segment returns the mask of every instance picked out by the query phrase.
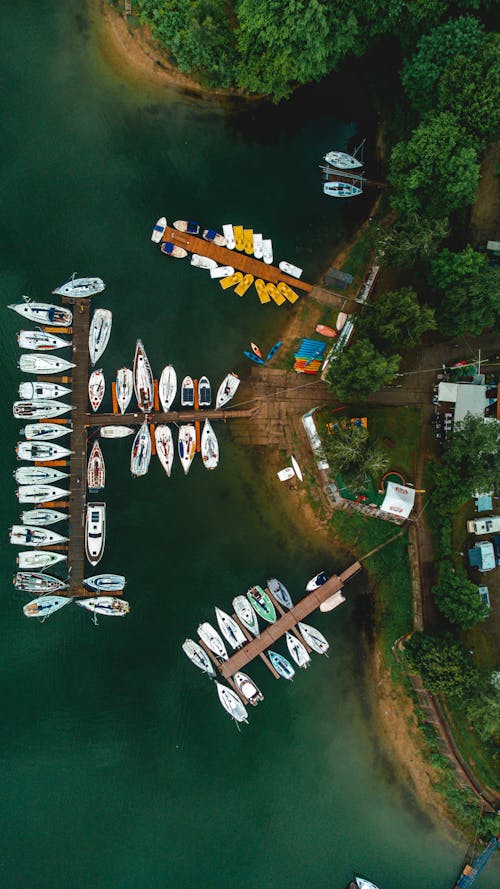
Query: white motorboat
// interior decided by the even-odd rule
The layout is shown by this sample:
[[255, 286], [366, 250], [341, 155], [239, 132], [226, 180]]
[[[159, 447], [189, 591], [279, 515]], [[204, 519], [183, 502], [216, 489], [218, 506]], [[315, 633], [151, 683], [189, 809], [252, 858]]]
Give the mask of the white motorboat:
[[69, 491], [56, 486], [45, 484], [33, 484], [31, 485], [21, 485], [17, 490], [18, 503], [23, 504], [41, 504], [66, 497], [69, 497]]
[[300, 278], [304, 270], [286, 261], [280, 261], [279, 266], [280, 270], [291, 276], [292, 276], [298, 279]]
[[26, 604], [23, 608], [23, 612], [26, 617], [38, 617], [44, 619], [48, 617], [70, 602], [72, 598], [60, 596], [45, 595], [37, 598]]
[[205, 229], [202, 235], [203, 239], [217, 246], [222, 247], [226, 247], [226, 241], [224, 236], [214, 230], [210, 229]]
[[161, 252], [166, 255], [170, 256], [174, 258], [186, 258], [188, 254], [187, 250], [169, 241], [161, 243]]
[[92, 372], [89, 379], [88, 390], [89, 400], [93, 411], [96, 412], [100, 406], [104, 397], [105, 387], [105, 380], [103, 371], [100, 369]]
[[216, 680], [216, 683], [219, 699], [223, 707], [236, 722], [248, 722], [248, 714], [238, 695], [234, 691]]
[[19, 398], [24, 400], [35, 401], [55, 399], [60, 398], [71, 393], [72, 389], [59, 384], [40, 381], [20, 383], [18, 388]]
[[205, 407], [210, 407], [212, 400], [212, 394], [210, 382], [206, 376], [202, 376], [199, 380], [198, 387], [198, 402], [200, 408]]
[[292, 658], [299, 667], [304, 668], [308, 667], [312, 663], [308, 653], [303, 643], [293, 634], [287, 631], [286, 636], [287, 647]]
[[130, 469], [132, 474], [137, 477], [143, 476], [148, 472], [152, 450], [152, 445], [150, 432], [146, 419], [139, 429], [136, 435], [132, 446], [131, 453]]
[[96, 565], [102, 557], [105, 545], [106, 527], [106, 504], [103, 502], [88, 502], [86, 512], [85, 535], [85, 548], [87, 559], [92, 565]]
[[223, 233], [226, 243], [226, 247], [231, 250], [234, 250], [235, 246], [235, 241], [233, 228], [232, 224], [223, 224]]
[[89, 492], [93, 493], [97, 492], [105, 487], [105, 461], [97, 439], [93, 444], [91, 452], [89, 457], [87, 469], [87, 487]]
[[122, 415], [126, 412], [131, 400], [133, 391], [133, 372], [128, 368], [124, 367], [117, 370], [116, 383], [116, 399]]
[[128, 602], [114, 597], [99, 596], [85, 599], [78, 600], [76, 604], [96, 614], [108, 616], [124, 616], [130, 612], [130, 606]]
[[190, 467], [195, 455], [196, 449], [196, 430], [194, 424], [187, 424], [182, 426], [179, 428], [178, 439], [178, 451], [180, 460], [184, 471], [186, 475], [188, 474]]
[[255, 258], [259, 260], [263, 259], [263, 237], [261, 233], [255, 233], [254, 231], [253, 238], [253, 250]]
[[228, 277], [235, 273], [235, 268], [228, 265], [223, 266], [219, 266], [215, 268], [210, 268], [210, 277], [213, 279], [220, 279]]
[[72, 311], [52, 304], [31, 301], [28, 297], [23, 297], [24, 302], [17, 304], [11, 304], [8, 307], [26, 319], [42, 325], [69, 327], [72, 323]]
[[102, 573], [83, 580], [83, 583], [89, 590], [97, 592], [114, 592], [123, 590], [126, 584], [126, 580], [124, 576], [115, 574], [109, 574]]
[[292, 682], [295, 675], [295, 671], [288, 659], [279, 653], [273, 651], [270, 648], [267, 653], [273, 667], [278, 673], [280, 677]]
[[14, 587], [22, 591], [41, 594], [52, 593], [62, 589], [67, 589], [67, 583], [60, 579], [43, 573], [29, 572], [24, 572], [18, 571], [13, 580]]
[[20, 518], [23, 524], [30, 525], [43, 526], [55, 524], [69, 518], [67, 513], [48, 508], [38, 508], [40, 509], [26, 510], [21, 513]]
[[240, 378], [234, 373], [229, 373], [222, 382], [218, 390], [216, 400], [216, 408], [219, 409], [229, 402], [234, 396], [240, 384]]
[[56, 355], [41, 353], [31, 353], [21, 355], [18, 364], [19, 369], [23, 372], [34, 374], [60, 374], [76, 366], [76, 365]]
[[18, 485], [50, 484], [60, 481], [69, 477], [68, 474], [52, 467], [42, 466], [24, 466], [18, 468], [14, 473], [14, 477]]
[[250, 677], [245, 673], [239, 671], [234, 674], [233, 679], [239, 691], [252, 706], [255, 706], [264, 699], [263, 694]]
[[211, 651], [221, 660], [228, 660], [228, 654], [225, 645], [217, 631], [207, 621], [198, 626], [197, 631], [200, 638]]
[[263, 239], [262, 244], [263, 255], [263, 259], [266, 264], [272, 264], [273, 260], [273, 254], [272, 239]]
[[343, 328], [348, 319], [349, 316], [345, 313], [343, 312], [339, 312], [339, 313], [336, 320], [336, 330], [340, 332]]
[[285, 608], [289, 609], [293, 608], [293, 602], [289, 593], [285, 586], [276, 578], [272, 578], [267, 581], [268, 589], [275, 599]]
[[242, 595], [237, 595], [232, 601], [233, 608], [240, 622], [255, 636], [259, 636], [260, 634], [257, 615], [246, 597]]
[[24, 460], [33, 462], [38, 461], [50, 461], [63, 459], [71, 454], [71, 450], [55, 443], [49, 441], [45, 442], [40, 442], [26, 441], [17, 443], [16, 450], [17, 456], [19, 460]]
[[220, 629], [223, 635], [234, 651], [246, 643], [247, 639], [238, 624], [232, 617], [222, 610], [216, 607], [215, 610], [217, 621]]
[[203, 269], [208, 270], [217, 268], [217, 263], [214, 259], [194, 253], [193, 252], [191, 259], [191, 265]]
[[89, 351], [91, 363], [94, 366], [106, 349], [110, 336], [112, 324], [112, 313], [109, 309], [99, 308], [94, 312], [89, 331]]
[[89, 297], [103, 291], [106, 285], [100, 277], [87, 277], [77, 278], [74, 272], [70, 279], [65, 283], [52, 291], [52, 293], [73, 298], [82, 298]]
[[166, 217], [160, 217], [155, 224], [152, 231], [151, 237], [151, 241], [155, 243], [160, 243], [165, 231], [167, 226], [167, 222]]
[[356, 886], [360, 889], [379, 889], [376, 885], [369, 881], [361, 877], [356, 876], [355, 879]]
[[154, 433], [155, 437], [156, 452], [161, 463], [168, 477], [170, 477], [174, 456], [174, 445], [172, 433], [168, 425], [157, 425]]
[[320, 654], [326, 654], [329, 648], [329, 643], [321, 633], [314, 627], [301, 622], [298, 623], [298, 628], [305, 641], [312, 650]]
[[37, 440], [35, 441], [52, 440], [72, 433], [72, 426], [64, 423], [45, 423], [30, 424], [26, 425], [21, 431], [27, 440]]
[[152, 370], [143, 345], [140, 339], [136, 342], [136, 348], [134, 360], [134, 387], [137, 403], [140, 410], [146, 413], [152, 411], [154, 404], [154, 380]]
[[20, 419], [52, 418], [71, 411], [74, 407], [65, 403], [52, 400], [32, 402], [24, 401], [18, 401], [13, 403], [13, 416]]
[[178, 220], [173, 223], [173, 227], [179, 231], [185, 233], [194, 235], [198, 235], [200, 231], [200, 226], [197, 222], [193, 221], [182, 220]]
[[363, 165], [357, 158], [342, 151], [330, 151], [324, 156], [324, 160], [329, 164], [339, 169], [349, 170], [361, 168]]
[[110, 425], [112, 426], [106, 426], [100, 427], [100, 434], [101, 438], [115, 439], [120, 438], [124, 438], [134, 434], [134, 429], [128, 426]]
[[19, 569], [43, 569], [49, 567], [66, 560], [66, 555], [49, 551], [35, 550], [20, 551], [16, 560]]
[[348, 198], [362, 194], [362, 189], [350, 183], [346, 183], [341, 181], [329, 181], [324, 183], [323, 188], [324, 194], [338, 198]]
[[203, 463], [206, 469], [211, 470], [215, 469], [218, 465], [219, 461], [219, 447], [217, 438], [211, 425], [208, 419], [205, 419], [201, 437], [201, 455]]
[[20, 349], [29, 349], [35, 351], [48, 351], [71, 347], [71, 341], [46, 332], [40, 329], [34, 330], [21, 330], [17, 338]]
[[310, 580], [306, 585], [306, 591], [311, 592], [317, 589], [325, 583], [326, 583], [328, 579], [328, 575], [323, 571], [321, 571]]
[[171, 365], [167, 365], [162, 371], [159, 382], [159, 398], [164, 412], [167, 412], [170, 408], [176, 396], [177, 390], [177, 376], [174, 367]]
[[190, 376], [186, 376], [183, 380], [181, 386], [181, 407], [194, 407], [194, 403], [195, 399], [194, 394], [194, 381]]
[[39, 547], [55, 545], [67, 542], [69, 538], [58, 533], [42, 527], [23, 525], [13, 525], [10, 530], [10, 543], [14, 545], [34, 547]]
[[204, 649], [197, 643], [191, 639], [187, 638], [182, 645], [182, 649], [191, 662], [201, 670], [206, 673], [212, 678], [214, 678], [216, 674], [212, 664]]

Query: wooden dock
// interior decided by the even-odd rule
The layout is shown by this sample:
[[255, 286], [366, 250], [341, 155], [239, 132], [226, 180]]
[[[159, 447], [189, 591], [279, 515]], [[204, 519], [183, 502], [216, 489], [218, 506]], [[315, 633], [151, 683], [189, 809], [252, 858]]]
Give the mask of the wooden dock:
[[254, 407], [246, 410], [223, 410], [219, 409], [172, 411], [164, 412], [160, 411], [129, 413], [122, 414], [106, 413], [86, 413], [86, 427], [124, 425], [140, 425], [146, 420], [149, 424], [184, 423], [207, 420], [214, 421], [218, 420], [247, 419], [253, 417], [258, 408]]
[[228, 265], [245, 274], [252, 274], [255, 279], [259, 278], [275, 284], [281, 281], [286, 283], [292, 288], [305, 292], [309, 292], [313, 289], [311, 284], [283, 273], [280, 269], [239, 251], [217, 246], [199, 236], [191, 235], [167, 226], [162, 239], [185, 249], [190, 253], [195, 253], [213, 259], [221, 266]]

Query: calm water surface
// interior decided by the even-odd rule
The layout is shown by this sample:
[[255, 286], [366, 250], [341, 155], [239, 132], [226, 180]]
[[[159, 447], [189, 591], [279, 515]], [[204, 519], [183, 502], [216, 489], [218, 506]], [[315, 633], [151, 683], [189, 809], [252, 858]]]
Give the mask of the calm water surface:
[[[156, 889], [160, 887], [342, 889], [354, 870], [368, 874], [384, 889], [448, 889], [459, 863], [460, 852], [420, 811], [379, 749], [371, 719], [357, 611], [365, 607], [366, 580], [351, 588], [348, 604], [332, 617], [313, 617], [332, 642], [331, 658], [315, 658], [313, 668], [292, 685], [275, 682], [259, 662], [251, 671], [267, 698], [240, 734], [219, 707], [211, 683], [184, 659], [179, 644], [217, 604], [227, 608], [233, 595], [275, 573], [299, 596], [307, 578], [321, 566], [338, 567], [338, 559], [304, 536], [299, 517], [288, 516], [260, 460], [235, 444], [229, 427], [220, 428], [221, 468], [210, 475], [197, 462], [186, 480], [177, 465], [169, 482], [156, 461], [145, 479], [132, 480], [128, 470], [129, 442], [107, 442], [109, 536], [102, 569], [125, 572], [133, 614], [123, 622], [101, 621], [98, 627], [72, 605], [42, 626], [22, 618], [23, 596], [11, 587], [15, 550], [5, 543], [7, 527], [18, 518], [12, 476], [17, 428], [9, 410], [18, 383], [15, 315], [2, 310], [4, 443], [2, 520], [3, 640], [0, 656], [3, 681], [1, 886], [9, 889]], [[357, 128], [354, 122], [335, 120], [335, 101], [297, 99], [284, 109], [262, 108], [233, 114], [174, 95], [159, 96], [120, 82], [100, 61], [85, 6], [76, 1], [3, 4], [1, 69], [2, 183], [1, 293], [4, 305], [24, 293], [43, 298], [72, 271], [101, 274], [109, 284], [101, 303], [114, 311], [112, 340], [102, 363], [109, 381], [119, 365], [131, 362], [136, 337], [141, 335], [156, 373], [168, 362], [195, 377], [206, 371], [216, 385], [229, 367], [243, 371], [240, 355], [250, 338], [270, 347], [287, 316], [261, 309], [253, 296], [240, 300], [207, 280], [205, 273], [165, 258], [148, 242], [151, 225], [158, 216], [200, 218], [217, 227], [227, 220], [240, 221], [273, 236], [277, 256], [295, 260], [313, 276], [345, 229], [337, 204], [322, 199], [316, 164], [327, 147], [346, 144]], [[491, 872], [479, 885], [494, 887]]]

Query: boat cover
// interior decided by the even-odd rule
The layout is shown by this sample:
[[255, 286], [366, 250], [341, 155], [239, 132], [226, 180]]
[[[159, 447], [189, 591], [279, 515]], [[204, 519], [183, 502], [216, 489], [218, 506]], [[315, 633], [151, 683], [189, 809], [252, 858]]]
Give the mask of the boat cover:
[[197, 234], [199, 231], [199, 224], [195, 222], [191, 221], [187, 221], [187, 233], [192, 234]]
[[217, 233], [215, 230], [211, 229], [207, 229], [205, 236], [205, 239], [210, 241], [215, 239], [214, 238], [216, 237]]

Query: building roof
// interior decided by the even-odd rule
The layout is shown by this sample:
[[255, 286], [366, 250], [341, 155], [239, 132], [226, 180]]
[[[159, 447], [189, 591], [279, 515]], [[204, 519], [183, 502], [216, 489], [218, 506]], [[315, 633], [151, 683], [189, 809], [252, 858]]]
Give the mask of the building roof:
[[454, 422], [461, 422], [469, 414], [478, 417], [484, 417], [486, 406], [487, 408], [486, 390], [486, 386], [482, 385], [466, 384], [458, 384], [454, 416]]
[[439, 402], [444, 402], [455, 403], [457, 398], [457, 392], [458, 384], [449, 382], [440, 382], [438, 388], [438, 398]]
[[383, 502], [380, 507], [380, 510], [391, 514], [397, 515], [401, 517], [408, 518], [413, 508], [415, 496], [415, 488], [409, 487], [389, 481], [386, 486], [386, 493]]
[[480, 493], [476, 492], [474, 496], [476, 501], [476, 507], [479, 512], [487, 511], [491, 511], [493, 507], [492, 493]]
[[468, 551], [470, 567], [478, 567], [480, 571], [484, 572], [492, 570], [496, 567], [496, 562], [493, 544], [487, 541], [482, 541], [469, 550]]

